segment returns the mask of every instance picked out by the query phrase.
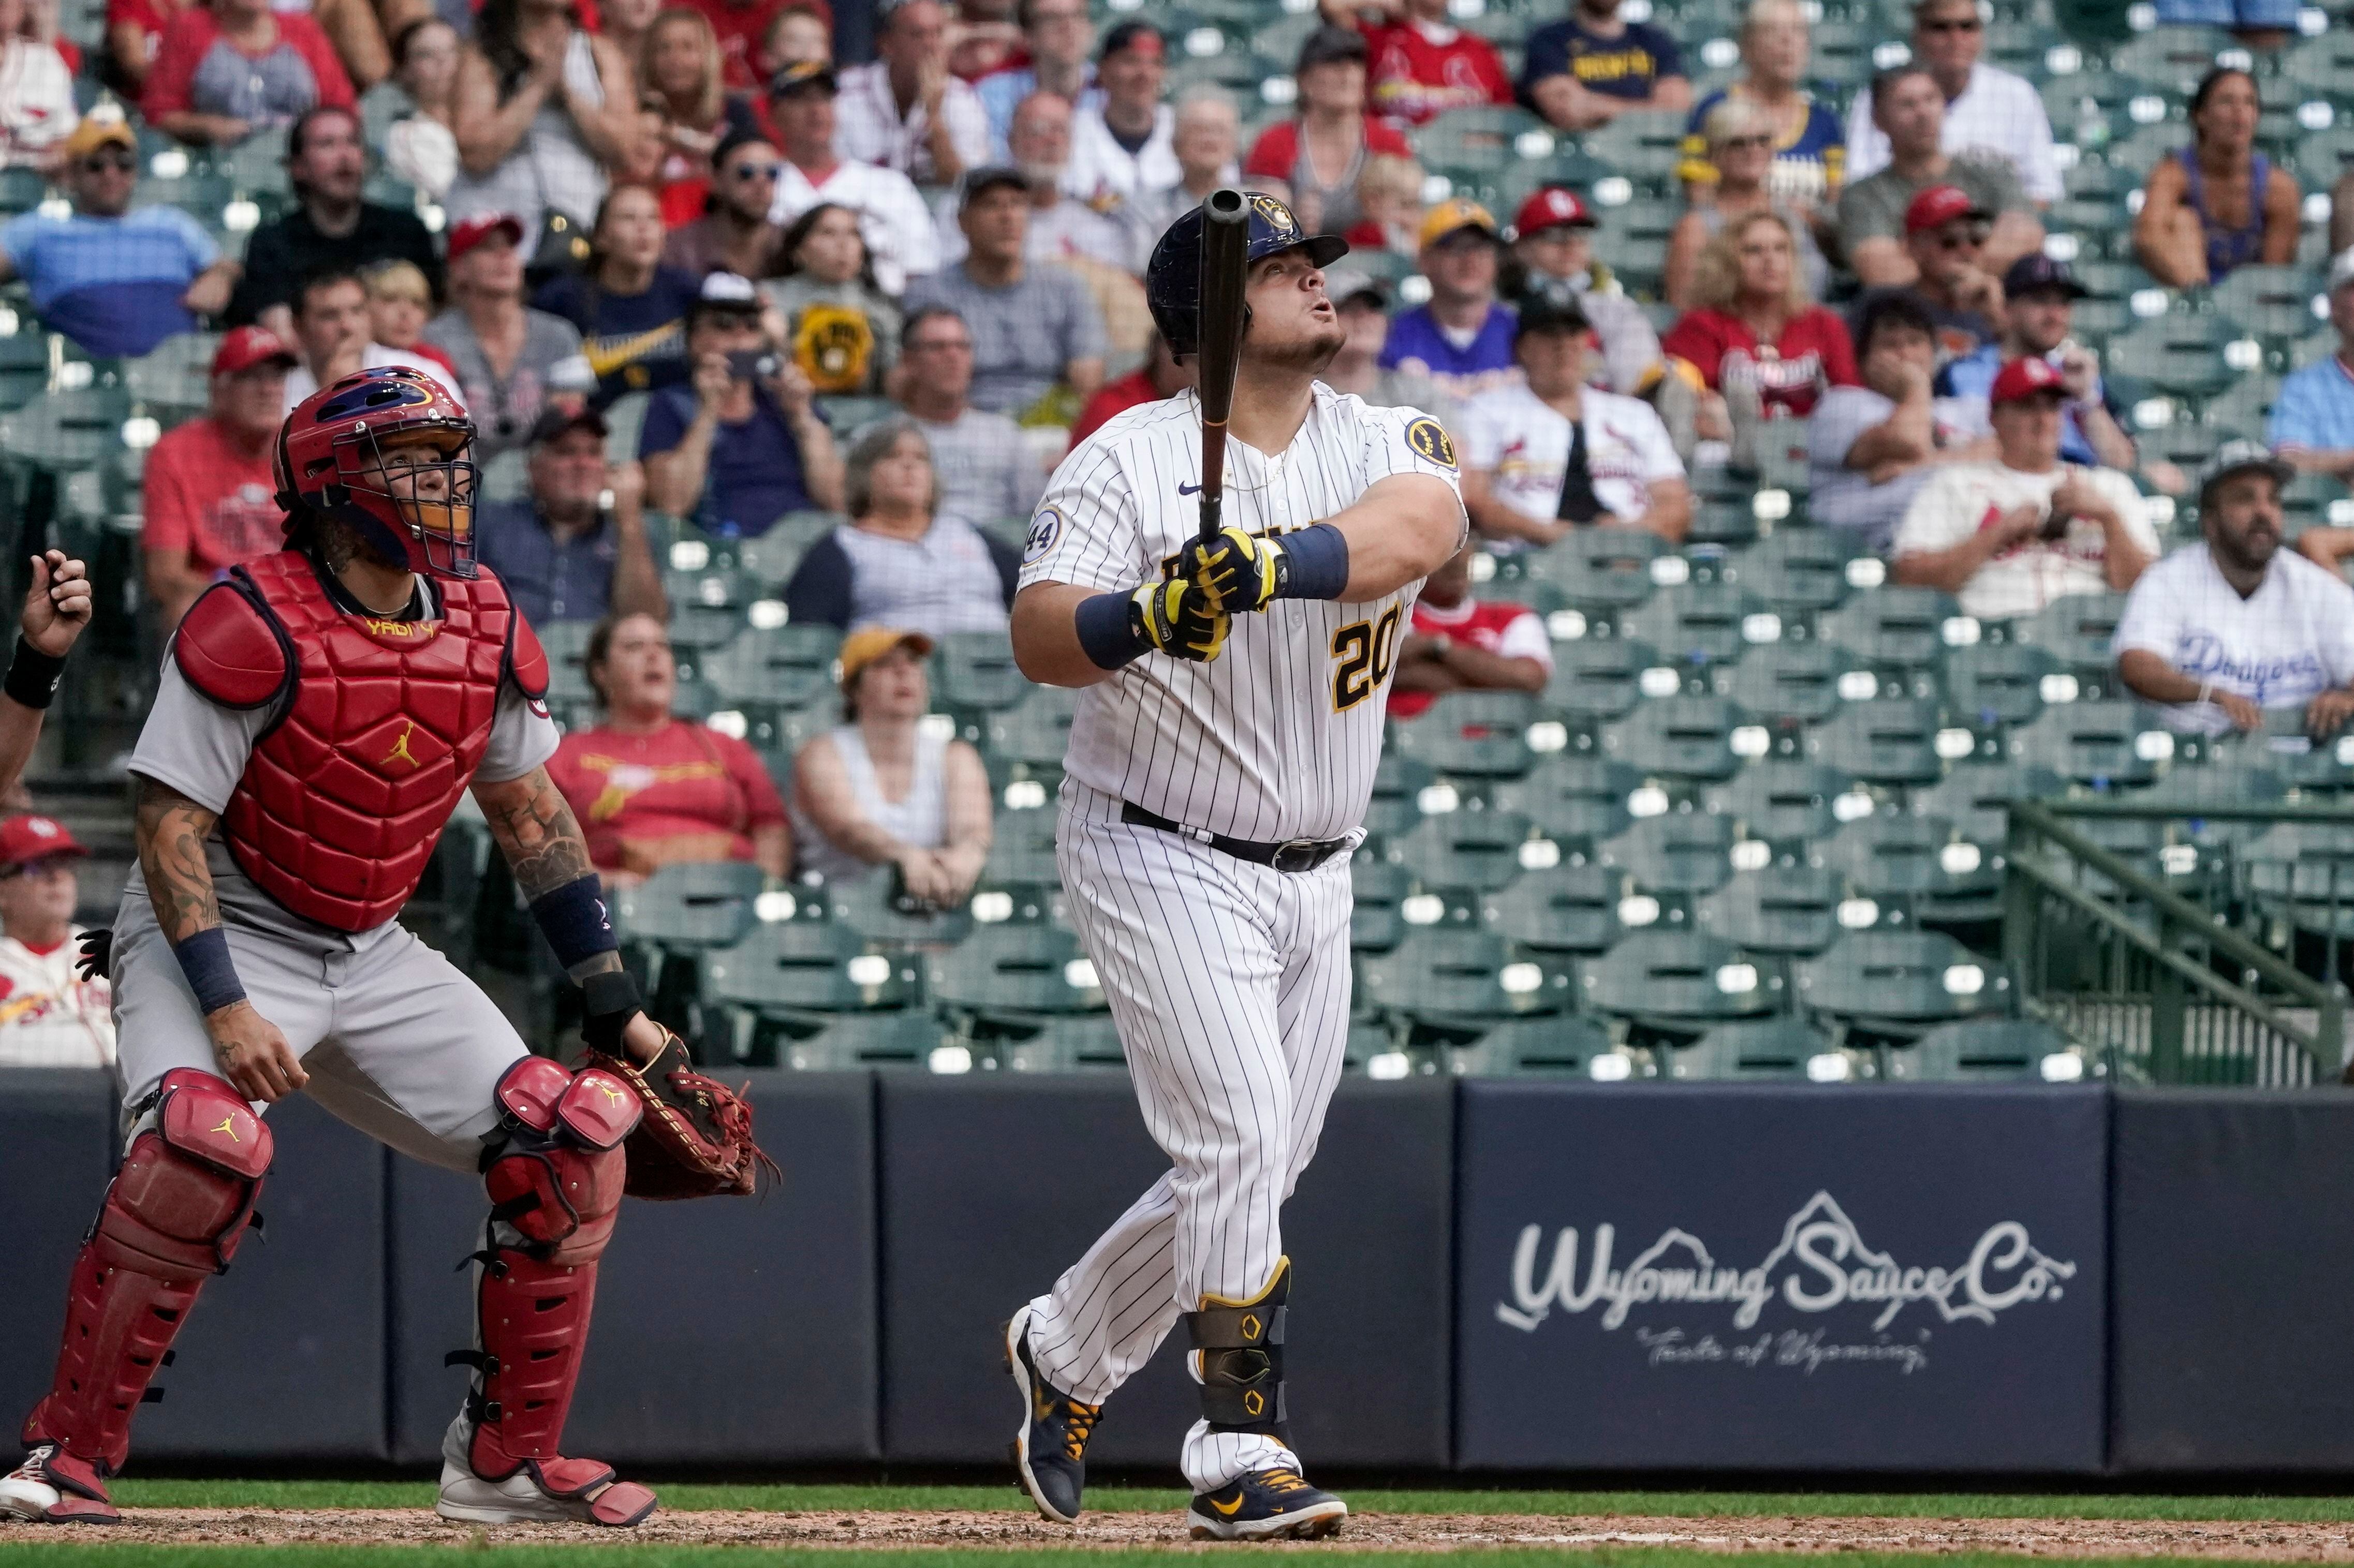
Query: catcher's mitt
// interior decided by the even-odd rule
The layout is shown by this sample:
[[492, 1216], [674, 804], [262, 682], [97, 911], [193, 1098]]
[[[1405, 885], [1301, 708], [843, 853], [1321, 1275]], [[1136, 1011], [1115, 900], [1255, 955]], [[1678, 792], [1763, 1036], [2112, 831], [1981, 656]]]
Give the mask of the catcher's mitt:
[[619, 1043], [623, 1026], [641, 1011], [636, 986], [624, 973], [599, 973], [584, 981], [586, 1062], [615, 1075], [637, 1095], [643, 1107], [641, 1121], [625, 1141], [627, 1194], [651, 1201], [755, 1192], [762, 1168], [779, 1179], [781, 1171], [753, 1140], [751, 1107], [740, 1095], [694, 1070], [684, 1042], [666, 1030], [663, 1049], [652, 1062], [637, 1065]]
[[741, 1095], [693, 1070], [685, 1046], [675, 1034], [668, 1034], [662, 1054], [643, 1065], [592, 1049], [586, 1063], [611, 1073], [629, 1086], [642, 1102], [643, 1117], [623, 1144], [627, 1160], [625, 1192], [630, 1195], [653, 1201], [756, 1192], [762, 1168], [774, 1178], [782, 1176], [775, 1162], [754, 1142], [752, 1107]]

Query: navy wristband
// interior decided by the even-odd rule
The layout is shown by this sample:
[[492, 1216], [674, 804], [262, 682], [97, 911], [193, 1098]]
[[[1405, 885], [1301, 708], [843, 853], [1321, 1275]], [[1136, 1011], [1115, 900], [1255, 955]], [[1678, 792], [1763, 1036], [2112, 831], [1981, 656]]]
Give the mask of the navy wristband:
[[1345, 589], [1350, 573], [1350, 547], [1345, 535], [1331, 523], [1320, 523], [1285, 535], [1279, 541], [1287, 568], [1276, 597], [1308, 599], [1336, 599]]
[[45, 710], [51, 705], [65, 667], [65, 658], [50, 655], [35, 649], [20, 635], [16, 641], [12, 660], [0, 688], [6, 695], [29, 709]]
[[530, 910], [553, 948], [560, 966], [568, 970], [586, 960], [620, 948], [601, 895], [600, 879], [592, 872], [547, 892], [531, 902]]
[[1075, 612], [1075, 629], [1083, 650], [1097, 667], [1116, 672], [1150, 650], [1137, 634], [1131, 620], [1133, 593], [1098, 594], [1080, 602]]
[[194, 992], [201, 1012], [207, 1014], [247, 999], [247, 993], [239, 980], [223, 927], [215, 926], [172, 945], [172, 950]]

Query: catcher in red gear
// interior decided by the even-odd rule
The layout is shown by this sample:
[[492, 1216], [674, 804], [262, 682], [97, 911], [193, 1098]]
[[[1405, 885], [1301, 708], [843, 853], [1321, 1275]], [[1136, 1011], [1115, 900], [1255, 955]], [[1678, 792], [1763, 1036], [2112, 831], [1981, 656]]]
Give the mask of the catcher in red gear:
[[[438, 1512], [461, 1520], [641, 1522], [656, 1506], [650, 1490], [559, 1448], [605, 1248], [625, 1189], [748, 1191], [754, 1165], [747, 1107], [684, 1068], [675, 1040], [638, 1010], [578, 824], [543, 767], [557, 742], [545, 703], [547, 659], [495, 576], [474, 562], [472, 424], [438, 382], [403, 367], [350, 375], [301, 403], [281, 429], [275, 461], [288, 546], [207, 589], [182, 621], [130, 768], [138, 781], [137, 865], [98, 964], [111, 968], [118, 1015], [127, 1150], [73, 1270], [56, 1382], [25, 1421], [26, 1460], [0, 1481], [0, 1518], [71, 1523], [118, 1520], [104, 1484], [126, 1461], [131, 1420], [207, 1277], [227, 1267], [250, 1220], [272, 1148], [260, 1108], [298, 1091], [405, 1154], [483, 1177], [491, 1203], [475, 1273], [477, 1343], [450, 1358], [475, 1370], [447, 1437]], [[583, 988], [592, 1064], [576, 1072], [535, 1055], [471, 980], [396, 921], [461, 794], [471, 790], [558, 958]], [[631, 1181], [630, 1162], [674, 1147], [693, 1170]], [[642, 1107], [674, 1098], [692, 1111], [642, 1132]]]

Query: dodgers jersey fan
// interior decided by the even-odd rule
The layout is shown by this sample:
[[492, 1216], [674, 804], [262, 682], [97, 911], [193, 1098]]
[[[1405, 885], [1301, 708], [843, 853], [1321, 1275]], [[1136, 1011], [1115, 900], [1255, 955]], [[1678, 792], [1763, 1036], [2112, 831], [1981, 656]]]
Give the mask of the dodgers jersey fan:
[[[1384, 689], [1416, 590], [1412, 586], [1373, 604], [1286, 599], [1235, 621], [1223, 657], [1211, 663], [1143, 660], [1079, 694], [1066, 767], [1069, 778], [1174, 821], [1225, 835], [1259, 841], [1340, 837], [1357, 827], [1368, 803], [1382, 742]], [[1119, 415], [1067, 457], [1053, 478], [1028, 535], [1020, 583], [1059, 582], [1116, 590], [1164, 567], [1195, 535], [1200, 479], [1200, 402], [1190, 391]], [[1308, 419], [1288, 450], [1269, 457], [1236, 441], [1228, 446], [1225, 515], [1227, 524], [1262, 535], [1305, 528], [1354, 503], [1370, 484], [1394, 473], [1426, 473], [1456, 484], [1453, 447], [1437, 421], [1409, 408], [1376, 408], [1317, 383]]]

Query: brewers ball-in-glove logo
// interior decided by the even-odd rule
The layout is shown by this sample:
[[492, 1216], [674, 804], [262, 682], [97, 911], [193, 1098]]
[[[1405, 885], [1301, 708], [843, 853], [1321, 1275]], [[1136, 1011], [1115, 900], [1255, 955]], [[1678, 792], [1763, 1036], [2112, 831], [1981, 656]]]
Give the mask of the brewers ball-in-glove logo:
[[813, 303], [803, 310], [793, 334], [793, 356], [819, 393], [843, 394], [859, 391], [866, 384], [875, 342], [874, 330], [865, 313], [854, 307], [830, 303]]
[[1286, 238], [1296, 238], [1300, 230], [1298, 220], [1287, 205], [1277, 197], [1263, 193], [1252, 196], [1253, 207], [1278, 232], [1279, 237]]
[[1413, 420], [1405, 429], [1405, 439], [1411, 450], [1426, 461], [1451, 469], [1457, 466], [1456, 455], [1449, 438], [1439, 424], [1430, 418], [1423, 417]]

